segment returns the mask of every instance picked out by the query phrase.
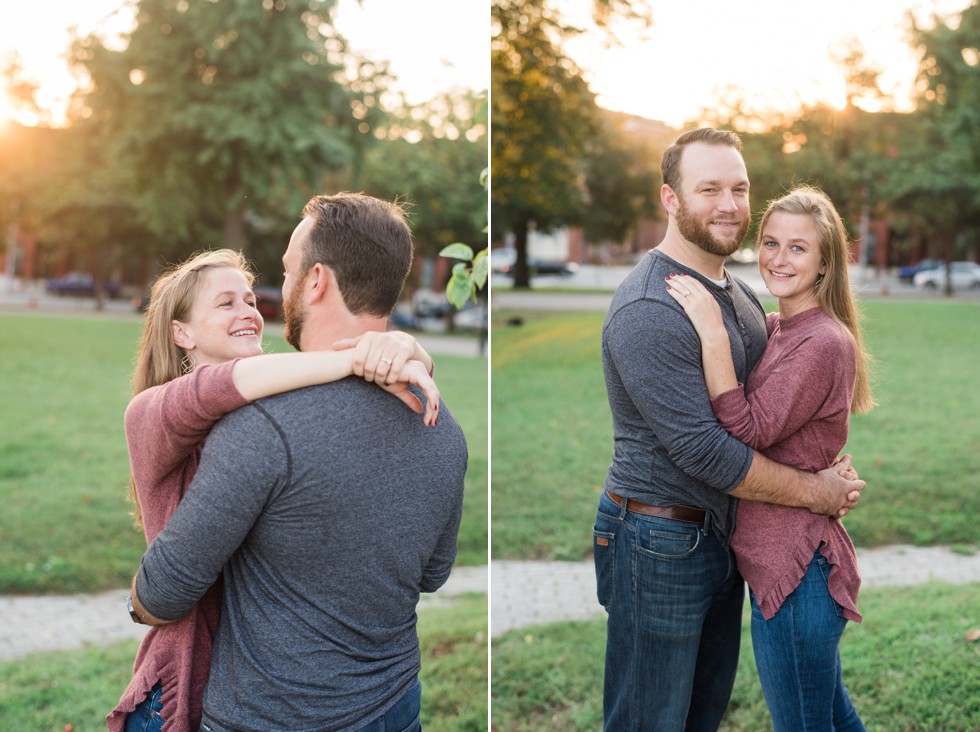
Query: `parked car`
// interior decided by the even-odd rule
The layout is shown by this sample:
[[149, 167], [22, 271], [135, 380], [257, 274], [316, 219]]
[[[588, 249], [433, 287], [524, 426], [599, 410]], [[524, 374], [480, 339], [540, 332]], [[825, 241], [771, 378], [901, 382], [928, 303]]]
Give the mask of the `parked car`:
[[[570, 276], [578, 271], [578, 264], [570, 262], [547, 260], [536, 258], [528, 258], [527, 264], [531, 276], [547, 275]], [[512, 276], [517, 256], [516, 250], [508, 248], [492, 249], [490, 253], [491, 269], [493, 273]]]
[[491, 249], [489, 256], [491, 269], [492, 273], [499, 274], [506, 274], [510, 272], [516, 262], [516, 250], [508, 248], [499, 248], [497, 249]]
[[[953, 261], [950, 266], [950, 277], [954, 289], [963, 289], [980, 288], [980, 264], [967, 261]], [[946, 268], [943, 266], [921, 271], [914, 276], [913, 281], [915, 286], [930, 289], [937, 289], [945, 286], [946, 278]]]
[[429, 319], [444, 319], [454, 309], [444, 293], [423, 288], [418, 290], [412, 295], [411, 304], [411, 313], [417, 323]]
[[257, 309], [265, 320], [277, 320], [283, 318], [282, 303], [282, 295], [281, 288], [266, 286], [256, 286], [252, 288], [257, 300]]
[[[95, 296], [95, 284], [93, 276], [86, 272], [73, 271], [60, 278], [54, 278], [46, 280], [46, 291], [59, 295], [88, 296]], [[115, 298], [119, 293], [119, 284], [107, 280], [103, 285], [103, 293], [110, 298]]]
[[150, 291], [147, 289], [142, 292], [142, 294], [132, 297], [130, 301], [135, 311], [141, 313], [146, 313], [150, 300]]
[[913, 282], [915, 275], [922, 271], [926, 271], [945, 266], [945, 261], [940, 259], [931, 259], [927, 258], [920, 261], [918, 263], [900, 268], [898, 275], [900, 280], [908, 282]]
[[469, 301], [453, 315], [454, 326], [458, 329], [465, 330], [486, 330], [488, 326], [488, 315], [487, 308], [483, 305]]

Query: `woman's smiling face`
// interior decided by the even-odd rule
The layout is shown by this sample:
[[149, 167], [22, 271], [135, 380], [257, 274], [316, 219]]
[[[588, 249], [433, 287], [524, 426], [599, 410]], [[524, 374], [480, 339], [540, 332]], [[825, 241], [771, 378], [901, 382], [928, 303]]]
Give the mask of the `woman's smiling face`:
[[780, 311], [787, 317], [818, 305], [815, 289], [817, 278], [825, 272], [817, 227], [809, 216], [802, 214], [775, 212], [769, 216], [762, 234], [759, 250], [759, 264], [760, 272], [770, 293], [780, 299]]
[[175, 342], [187, 351], [195, 366], [203, 363], [218, 364], [237, 358], [257, 355], [262, 352], [261, 340], [264, 321], [256, 306], [256, 299], [244, 275], [235, 267], [214, 267], [205, 272], [187, 322], [173, 321]]

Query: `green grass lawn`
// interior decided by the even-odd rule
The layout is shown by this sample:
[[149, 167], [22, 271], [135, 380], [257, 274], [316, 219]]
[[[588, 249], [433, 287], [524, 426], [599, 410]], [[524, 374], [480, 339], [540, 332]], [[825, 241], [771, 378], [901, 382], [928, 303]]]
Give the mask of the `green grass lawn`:
[[[980, 307], [973, 302], [875, 300], [863, 303], [867, 344], [876, 359], [878, 407], [868, 415], [853, 417], [847, 451], [853, 453], [861, 477], [869, 482], [860, 506], [845, 519], [849, 533], [860, 547], [904, 542], [922, 545], [980, 543], [978, 476], [980, 472], [980, 394], [976, 378], [980, 341]], [[611, 423], [600, 362], [601, 313], [524, 313], [494, 311], [491, 349], [492, 419], [491, 555], [496, 559], [582, 559], [589, 555], [595, 508], [612, 452]], [[519, 327], [506, 324], [515, 315], [525, 320]]]
[[[3, 417], [0, 453], [0, 593], [82, 592], [128, 585], [146, 545], [142, 535], [133, 528], [126, 498], [129, 478], [127, 453], [123, 431], [123, 414], [130, 397], [130, 376], [142, 322], [138, 319], [82, 318], [0, 313], [0, 338], [4, 344], [0, 368], [0, 401]], [[487, 360], [437, 355], [439, 387], [467, 435], [470, 457], [458, 562], [467, 566], [487, 563]], [[269, 336], [265, 340], [268, 350], [289, 350], [279, 337]]]
[[[138, 643], [126, 640], [109, 647], [36, 655], [24, 660], [0, 663], [0, 730], [24, 732], [58, 731], [93, 732], [105, 729], [104, 717], [115, 705], [129, 681]], [[419, 611], [419, 633], [422, 650], [423, 722], [426, 729], [441, 732], [477, 732], [487, 729], [487, 634], [486, 595], [475, 594], [456, 598], [450, 607], [427, 607]]]
[[[957, 586], [933, 584], [922, 587], [875, 589], [862, 592], [863, 623], [848, 625], [841, 646], [845, 685], [869, 732], [974, 732], [980, 728], [980, 642], [967, 640], [968, 632], [980, 627], [975, 608], [980, 607], [980, 584]], [[492, 642], [492, 727], [500, 732], [591, 732], [601, 729], [605, 619], [586, 622], [567, 622], [511, 632]], [[757, 677], [751, 646], [749, 615], [746, 605], [739, 667], [732, 699], [720, 732], [763, 732], [772, 728]]]

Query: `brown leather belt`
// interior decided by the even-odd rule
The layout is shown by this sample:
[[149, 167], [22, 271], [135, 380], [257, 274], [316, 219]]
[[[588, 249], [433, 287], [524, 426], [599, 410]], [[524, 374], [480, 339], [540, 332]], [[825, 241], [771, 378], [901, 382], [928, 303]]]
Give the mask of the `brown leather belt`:
[[[697, 524], [704, 524], [705, 511], [687, 506], [657, 506], [641, 503], [632, 499], [626, 499], [626, 511]], [[623, 497], [606, 490], [606, 495], [618, 505], [623, 506]]]

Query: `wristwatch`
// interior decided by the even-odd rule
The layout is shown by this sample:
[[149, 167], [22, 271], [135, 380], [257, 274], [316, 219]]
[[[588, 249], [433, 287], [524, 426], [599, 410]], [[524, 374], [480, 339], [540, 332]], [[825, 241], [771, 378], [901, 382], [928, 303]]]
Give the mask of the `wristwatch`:
[[137, 612], [134, 606], [132, 594], [127, 597], [127, 608], [133, 622], [139, 624], [146, 624]]

